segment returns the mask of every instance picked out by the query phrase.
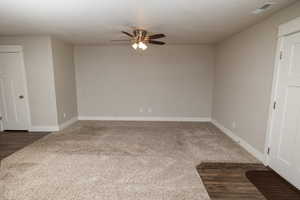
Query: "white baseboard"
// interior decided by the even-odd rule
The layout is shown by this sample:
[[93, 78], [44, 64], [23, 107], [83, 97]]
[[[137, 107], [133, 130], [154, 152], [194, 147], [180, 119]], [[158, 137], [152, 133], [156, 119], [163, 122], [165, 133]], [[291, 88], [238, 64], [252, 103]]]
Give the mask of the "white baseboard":
[[71, 119], [63, 123], [58, 126], [32, 126], [29, 131], [34, 132], [53, 132], [61, 130], [65, 128], [66, 128], [74, 123], [78, 120], [87, 120], [92, 121], [90, 120], [101, 121], [156, 121], [177, 122], [210, 122], [212, 118], [206, 118], [186, 117], [103, 117], [95, 116], [97, 117], [85, 116], [81, 116], [77, 117], [74, 117]]
[[157, 121], [176, 122], [210, 122], [211, 120], [211, 118], [206, 118], [188, 117], [113, 117], [91, 116], [80, 116], [79, 115], [78, 120], [86, 120], [105, 121]]
[[77, 121], [77, 120], [102, 121], [155, 121], [178, 122], [211, 122], [223, 132], [240, 145], [246, 150], [260, 161], [264, 163], [265, 162], [265, 158], [264, 154], [255, 149], [254, 147], [238, 136], [230, 130], [225, 127], [215, 120], [208, 117], [208, 118], [185, 117], [114, 117], [92, 116], [80, 116], [78, 117], [74, 117], [71, 119], [58, 126], [32, 126], [30, 129], [31, 132], [53, 132], [61, 130], [71, 125]]
[[225, 127], [216, 121], [217, 120], [212, 119], [211, 122], [223, 132], [233, 140], [236, 142], [246, 150], [260, 161], [263, 163], [265, 163], [265, 158], [264, 154], [255, 149], [254, 147], [238, 136], [230, 130]]
[[69, 120], [63, 123], [58, 126], [33, 126], [28, 130], [31, 132], [55, 132], [66, 128], [74, 123], [78, 120], [78, 117], [74, 117]]
[[68, 127], [77, 121], [78, 121], [78, 117], [74, 117], [69, 120], [59, 125], [59, 130], [62, 130]]
[[30, 127], [29, 131], [32, 132], [54, 132], [59, 131], [59, 126], [33, 126], [31, 127]]

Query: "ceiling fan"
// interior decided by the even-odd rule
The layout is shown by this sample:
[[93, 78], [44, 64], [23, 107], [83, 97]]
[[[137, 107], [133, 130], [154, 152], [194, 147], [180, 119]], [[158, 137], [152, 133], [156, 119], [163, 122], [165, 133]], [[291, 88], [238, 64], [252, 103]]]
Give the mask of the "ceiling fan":
[[166, 37], [164, 34], [160, 34], [148, 35], [148, 33], [146, 30], [140, 29], [135, 29], [132, 34], [125, 31], [120, 31], [124, 34], [129, 37], [131, 38], [127, 40], [111, 40], [114, 41], [128, 41], [132, 43], [132, 47], [136, 50], [139, 49], [146, 50], [147, 48], [147, 43], [157, 45], [164, 45], [165, 43], [165, 42], [154, 40], [157, 39], [158, 39]]

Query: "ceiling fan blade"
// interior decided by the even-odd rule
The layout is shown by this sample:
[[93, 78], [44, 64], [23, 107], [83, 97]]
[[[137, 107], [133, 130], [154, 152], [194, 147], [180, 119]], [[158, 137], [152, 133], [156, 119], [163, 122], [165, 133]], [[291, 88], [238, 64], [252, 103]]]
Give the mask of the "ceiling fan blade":
[[123, 42], [121, 41], [126, 41], [130, 42], [132, 40], [128, 39], [118, 39], [116, 40], [109, 40], [112, 42], [121, 42], [119, 41]]
[[157, 34], [149, 36], [150, 39], [157, 39], [167, 37], [163, 34]]
[[160, 41], [149, 40], [149, 43], [152, 44], [159, 45], [163, 45], [167, 43]]
[[122, 33], [130, 37], [135, 37], [133, 35], [127, 32], [123, 31], [121, 31]]

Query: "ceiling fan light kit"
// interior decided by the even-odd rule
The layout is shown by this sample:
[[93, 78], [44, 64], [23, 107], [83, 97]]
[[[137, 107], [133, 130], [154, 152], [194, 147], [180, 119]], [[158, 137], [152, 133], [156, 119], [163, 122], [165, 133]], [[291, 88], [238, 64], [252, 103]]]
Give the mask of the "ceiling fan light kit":
[[148, 48], [146, 44], [142, 42], [138, 42], [138, 44], [136, 41], [135, 44], [134, 42], [132, 46], [136, 51], [137, 49], [138, 48], [144, 50], [146, 50]]
[[132, 43], [132, 48], [136, 50], [140, 49], [145, 50], [149, 47], [145, 44], [163, 45], [165, 44], [165, 42], [153, 40], [156, 39], [167, 37], [163, 34], [159, 34], [151, 35], [149, 36], [147, 31], [142, 29], [135, 29], [132, 34], [124, 31], [122, 31], [122, 33], [131, 38], [128, 41]]
[[137, 43], [133, 43], [132, 46], [136, 51], [138, 47], [138, 44]]
[[147, 45], [142, 42], [139, 42], [139, 48], [143, 49], [141, 50], [146, 50], [147, 49]]

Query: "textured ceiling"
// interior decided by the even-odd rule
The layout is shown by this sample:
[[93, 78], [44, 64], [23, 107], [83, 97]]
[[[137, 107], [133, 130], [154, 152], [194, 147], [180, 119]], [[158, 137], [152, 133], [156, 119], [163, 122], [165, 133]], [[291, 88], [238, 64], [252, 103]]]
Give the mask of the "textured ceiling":
[[109, 44], [110, 40], [124, 38], [120, 32], [122, 30], [130, 31], [132, 27], [138, 27], [150, 30], [155, 33], [165, 33], [168, 37], [164, 40], [170, 43], [192, 44], [207, 43], [215, 43], [237, 32], [263, 18], [281, 8], [287, 6], [296, 0], [273, 0], [276, 4], [269, 10], [262, 14], [256, 15], [252, 14], [252, 11], [268, 2], [263, 0], [21, 0], [0, 0], [0, 35], [15, 35], [50, 34], [59, 38], [78, 44]]

